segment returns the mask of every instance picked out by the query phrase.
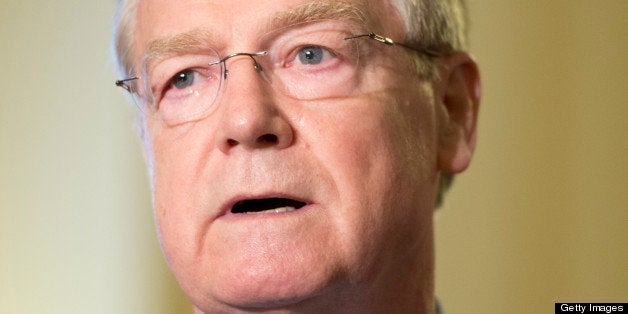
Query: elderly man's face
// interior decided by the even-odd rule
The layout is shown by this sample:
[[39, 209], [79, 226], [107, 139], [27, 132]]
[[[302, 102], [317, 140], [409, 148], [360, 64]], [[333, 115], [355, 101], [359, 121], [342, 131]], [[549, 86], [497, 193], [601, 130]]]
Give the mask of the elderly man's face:
[[[349, 96], [302, 100], [276, 92], [274, 82], [262, 78], [263, 73], [255, 72], [250, 57], [238, 57], [226, 61], [229, 73], [210, 112], [198, 119], [184, 123], [170, 124], [152, 116], [145, 117], [145, 143], [152, 176], [155, 212], [161, 243], [169, 264], [185, 292], [199, 309], [211, 312], [231, 309], [276, 308], [301, 309], [325, 306], [342, 301], [366, 304], [385, 298], [393, 300], [401, 288], [431, 295], [433, 264], [432, 216], [440, 171], [455, 162], [442, 151], [440, 122], [447, 115], [437, 100], [440, 91], [413, 73], [408, 51], [374, 42], [362, 44], [356, 89]], [[277, 16], [284, 18], [309, 1], [230, 1], [198, 0], [176, 1], [140, 1], [136, 34], [136, 61], [140, 60], [151, 42], [195, 30], [203, 30], [212, 36], [212, 47], [223, 56], [236, 52], [259, 52], [270, 36], [265, 36]], [[383, 3], [346, 1], [366, 16], [364, 28], [395, 38], [404, 39], [402, 23], [393, 8]], [[324, 8], [326, 2], [312, 1], [312, 5]], [[297, 23], [306, 17], [298, 15], [292, 23]]]

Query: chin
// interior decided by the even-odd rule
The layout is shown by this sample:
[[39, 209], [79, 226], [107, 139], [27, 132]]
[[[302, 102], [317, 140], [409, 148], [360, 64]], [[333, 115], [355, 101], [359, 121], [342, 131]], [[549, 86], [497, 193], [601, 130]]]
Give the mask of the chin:
[[215, 271], [209, 271], [205, 274], [201, 274], [193, 277], [204, 277], [208, 280], [188, 280], [188, 282], [202, 282], [204, 286], [190, 287], [184, 288], [186, 293], [198, 307], [208, 313], [238, 311], [246, 312], [287, 310], [296, 311], [300, 309], [311, 308], [318, 300], [334, 291], [340, 284], [337, 272], [329, 271], [330, 267], [319, 267], [325, 262], [302, 259], [286, 258], [286, 254], [273, 256], [260, 263], [259, 256], [252, 255], [240, 260], [231, 260], [228, 266], [222, 265]]
[[258, 279], [247, 281], [242, 278], [233, 281], [222, 290], [216, 291], [210, 303], [205, 300], [192, 301], [197, 305], [206, 305], [202, 309], [207, 313], [211, 313], [225, 311], [229, 312], [236, 311], [248, 312], [271, 311], [297, 311], [312, 307], [317, 301], [318, 297], [325, 295], [328, 290], [331, 290], [329, 285], [323, 283], [298, 281], [288, 279], [284, 280], [273, 278], [270, 282]]

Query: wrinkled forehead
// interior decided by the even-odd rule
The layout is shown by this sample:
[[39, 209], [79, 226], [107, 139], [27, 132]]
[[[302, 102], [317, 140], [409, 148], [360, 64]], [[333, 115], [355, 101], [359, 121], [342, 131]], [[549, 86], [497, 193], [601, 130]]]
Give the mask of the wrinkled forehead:
[[[384, 29], [391, 35], [402, 31], [402, 24], [394, 7], [386, 0], [373, 1], [359, 0], [324, 1], [302, 0], [264, 1], [236, 0], [232, 1], [210, 0], [183, 0], [179, 1], [163, 0], [139, 0], [136, 18], [134, 61], [140, 61], [146, 52], [147, 48], [156, 41], [199, 30], [211, 36], [213, 40], [226, 43], [247, 42], [267, 32], [287, 26], [319, 19], [337, 19], [350, 20], [370, 28], [374, 31]], [[239, 49], [243, 47], [233, 47]]]

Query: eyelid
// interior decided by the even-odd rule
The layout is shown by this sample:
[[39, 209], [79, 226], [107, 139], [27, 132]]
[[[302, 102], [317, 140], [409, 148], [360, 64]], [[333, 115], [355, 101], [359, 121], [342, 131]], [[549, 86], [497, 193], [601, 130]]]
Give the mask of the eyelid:
[[[319, 45], [305, 45], [295, 48], [293, 52], [289, 55], [288, 60], [294, 61], [298, 59], [299, 57], [299, 53], [301, 53], [304, 49], [309, 48], [319, 48], [321, 49], [323, 54], [321, 62], [323, 62], [328, 61], [329, 57], [336, 57], [337, 53], [333, 50], [331, 48]], [[314, 65], [309, 65], [312, 66]]]
[[326, 38], [321, 39], [319, 38], [309, 38], [297, 37], [295, 38], [290, 38], [286, 40], [282, 40], [274, 45], [269, 53], [271, 61], [274, 65], [280, 65], [293, 60], [298, 57], [298, 54], [304, 49], [310, 47], [322, 49], [326, 56], [330, 56], [334, 57], [342, 55], [344, 49], [343, 49], [346, 43], [340, 39], [335, 43]]
[[186, 86], [182, 88], [180, 88], [175, 85], [177, 80], [180, 78], [184, 78], [182, 77], [184, 76], [189, 78], [191, 75], [193, 82], [192, 80], [193, 83], [199, 73], [198, 71], [194, 69], [189, 68], [178, 72], [175, 74], [168, 80], [169, 84], [167, 84], [168, 88], [180, 89], [184, 89], [190, 86]]
[[[202, 87], [198, 87], [199, 84], [206, 83], [210, 84], [209, 80], [220, 80], [221, 75], [220, 71], [216, 72], [211, 70], [216, 67], [204, 66], [200, 67], [187, 68], [177, 72], [167, 80], [167, 82], [160, 92], [160, 99], [167, 92], [172, 89], [179, 91], [183, 91], [189, 89], [197, 89]], [[192, 76], [193, 81], [192, 85], [181, 88], [174, 86], [174, 81], [181, 73], [186, 73]], [[216, 68], [217, 70], [220, 68]]]
[[164, 59], [154, 65], [152, 75], [148, 76], [150, 81], [150, 86], [148, 86], [155, 98], [154, 101], [158, 101], [169, 86], [176, 75], [187, 70], [201, 71], [199, 70], [209, 68], [208, 63], [217, 58], [217, 55], [213, 56], [210, 54], [187, 54], [185, 55], [179, 55], [166, 59]]

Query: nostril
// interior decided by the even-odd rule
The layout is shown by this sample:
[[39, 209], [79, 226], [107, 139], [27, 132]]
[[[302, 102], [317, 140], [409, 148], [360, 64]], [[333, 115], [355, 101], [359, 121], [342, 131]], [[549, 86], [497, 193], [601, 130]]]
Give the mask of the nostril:
[[264, 134], [258, 138], [258, 143], [264, 143], [273, 144], [278, 142], [278, 137], [274, 134]]
[[[265, 147], [275, 145], [279, 143], [279, 139], [277, 135], [268, 133], [258, 137], [255, 143], [251, 143], [251, 145], [253, 145], [257, 147]], [[241, 142], [235, 139], [230, 138], [232, 139], [227, 139], [227, 145], [230, 149], [231, 148], [235, 147], [241, 144]]]

